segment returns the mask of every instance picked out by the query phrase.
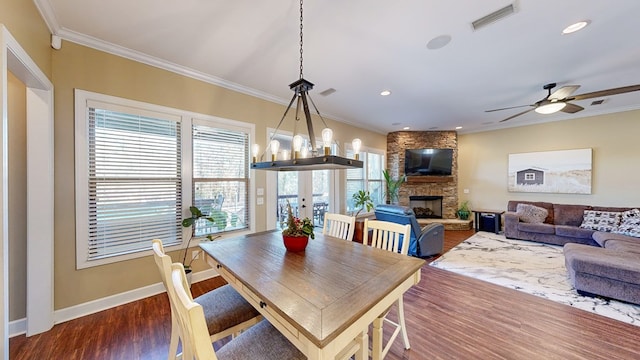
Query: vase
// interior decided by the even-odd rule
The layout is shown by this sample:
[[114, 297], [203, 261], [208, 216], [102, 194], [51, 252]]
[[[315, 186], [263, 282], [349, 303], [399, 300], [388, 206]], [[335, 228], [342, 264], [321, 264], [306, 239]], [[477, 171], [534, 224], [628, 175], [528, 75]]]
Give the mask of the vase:
[[283, 239], [284, 245], [287, 251], [294, 252], [299, 252], [304, 251], [308, 243], [308, 236], [293, 236], [283, 235]]

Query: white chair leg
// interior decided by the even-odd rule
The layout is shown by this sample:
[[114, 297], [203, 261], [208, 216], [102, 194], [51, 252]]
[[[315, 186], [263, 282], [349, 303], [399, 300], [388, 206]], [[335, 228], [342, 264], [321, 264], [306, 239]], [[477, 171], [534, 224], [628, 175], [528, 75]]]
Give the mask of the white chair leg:
[[397, 304], [397, 309], [399, 324], [400, 324], [403, 338], [404, 344], [405, 349], [410, 349], [410, 345], [407, 333], [407, 331], [405, 323], [404, 311], [403, 296], [402, 296], [398, 299]]
[[178, 354], [178, 346], [180, 338], [179, 333], [179, 325], [176, 320], [174, 315], [172, 312], [171, 319], [171, 334], [168, 359], [178, 359], [181, 354]]

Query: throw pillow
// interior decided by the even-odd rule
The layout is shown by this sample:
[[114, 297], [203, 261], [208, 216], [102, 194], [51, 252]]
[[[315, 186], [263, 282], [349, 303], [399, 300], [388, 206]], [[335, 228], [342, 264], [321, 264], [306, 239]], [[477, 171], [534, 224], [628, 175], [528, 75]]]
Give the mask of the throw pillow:
[[632, 209], [622, 213], [622, 219], [620, 224], [616, 228], [611, 231], [614, 233], [616, 233], [634, 237], [640, 237], [640, 209]]
[[622, 213], [618, 212], [602, 211], [589, 210], [585, 210], [582, 223], [580, 226], [580, 228], [609, 232], [618, 227], [621, 221]]
[[546, 209], [536, 206], [528, 204], [517, 204], [516, 213], [521, 221], [527, 223], [543, 223], [549, 212]]

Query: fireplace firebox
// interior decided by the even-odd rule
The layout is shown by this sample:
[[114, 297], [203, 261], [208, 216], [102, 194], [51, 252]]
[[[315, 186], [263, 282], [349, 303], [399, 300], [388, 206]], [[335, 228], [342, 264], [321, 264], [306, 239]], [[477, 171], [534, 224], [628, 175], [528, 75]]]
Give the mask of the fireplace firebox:
[[442, 218], [442, 204], [443, 196], [409, 196], [409, 206], [414, 212], [417, 218]]

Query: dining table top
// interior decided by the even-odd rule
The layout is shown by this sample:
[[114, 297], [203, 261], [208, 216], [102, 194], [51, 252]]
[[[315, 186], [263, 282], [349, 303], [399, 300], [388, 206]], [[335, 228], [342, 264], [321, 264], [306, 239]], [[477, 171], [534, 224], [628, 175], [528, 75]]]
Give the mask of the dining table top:
[[318, 347], [323, 347], [377, 304], [391, 292], [412, 277], [419, 280], [420, 268], [425, 264], [424, 260], [317, 233], [314, 239], [310, 239], [305, 252], [289, 252], [284, 247], [281, 233], [277, 231], [268, 231], [243, 236], [201, 243], [200, 247], [219, 264], [219, 270], [226, 272], [257, 296], [263, 305], [275, 311]]

